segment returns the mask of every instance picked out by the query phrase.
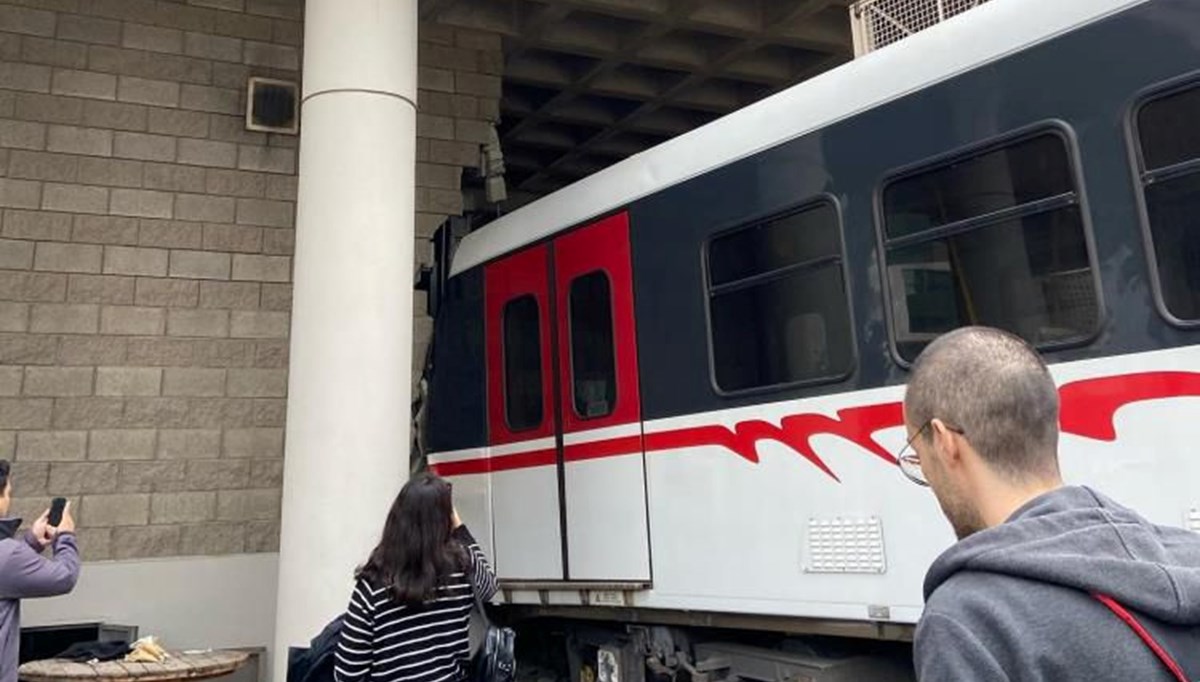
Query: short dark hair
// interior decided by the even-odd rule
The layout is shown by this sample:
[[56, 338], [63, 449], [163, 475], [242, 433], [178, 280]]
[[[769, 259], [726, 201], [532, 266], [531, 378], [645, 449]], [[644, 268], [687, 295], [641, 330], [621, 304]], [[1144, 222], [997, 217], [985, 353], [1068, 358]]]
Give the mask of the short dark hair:
[[5, 459], [0, 459], [0, 493], [5, 488], [9, 481], [11, 469], [11, 465], [9, 461]]
[[906, 418], [911, 426], [919, 428], [935, 417], [962, 429], [968, 441], [993, 470], [1011, 480], [1058, 474], [1057, 448], [1059, 431], [1059, 398], [1056, 386], [1045, 364], [1035, 350], [1021, 338], [1001, 330], [985, 327], [964, 327], [941, 336], [925, 349], [914, 364], [905, 397]]

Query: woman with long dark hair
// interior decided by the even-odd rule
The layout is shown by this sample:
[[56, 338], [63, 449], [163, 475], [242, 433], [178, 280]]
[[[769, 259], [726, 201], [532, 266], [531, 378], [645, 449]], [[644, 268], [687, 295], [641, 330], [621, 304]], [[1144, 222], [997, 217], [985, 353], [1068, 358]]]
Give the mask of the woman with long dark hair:
[[335, 679], [340, 682], [456, 682], [466, 679], [469, 654], [469, 619], [476, 595], [484, 603], [496, 593], [496, 580], [489, 563], [453, 507], [450, 484], [438, 477], [424, 472], [411, 479], [399, 493], [387, 517], [381, 541], [358, 572], [357, 580], [345, 617], [336, 655]]

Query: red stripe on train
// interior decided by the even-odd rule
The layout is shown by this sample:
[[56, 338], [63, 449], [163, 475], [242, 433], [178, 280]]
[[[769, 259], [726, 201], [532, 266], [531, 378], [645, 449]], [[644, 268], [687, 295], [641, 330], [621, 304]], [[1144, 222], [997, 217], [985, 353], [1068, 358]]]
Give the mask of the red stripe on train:
[[[752, 463], [760, 461], [757, 446], [760, 441], [775, 441], [788, 446], [834, 480], [839, 479], [810, 445], [811, 438], [820, 435], [833, 435], [854, 443], [890, 464], [896, 464], [895, 457], [873, 440], [874, 433], [903, 425], [902, 403], [894, 402], [839, 410], [836, 417], [809, 413], [785, 416], [778, 425], [761, 420], [747, 420], [731, 426], [707, 425], [596, 441], [566, 446], [563, 459], [572, 462], [635, 454], [643, 450], [648, 453], [707, 446], [722, 447]], [[1130, 404], [1166, 398], [1200, 396], [1200, 372], [1147, 372], [1071, 382], [1060, 387], [1061, 408], [1060, 423], [1063, 432], [1091, 439], [1111, 442], [1116, 439], [1114, 416], [1120, 408]], [[447, 476], [474, 474], [552, 465], [557, 463], [557, 451], [552, 448], [526, 453], [435, 464], [430, 467], [437, 474]]]
[[557, 461], [557, 449], [550, 448], [521, 453], [492, 457], [431, 464], [429, 469], [440, 476], [456, 476], [494, 472], [554, 465]]
[[564, 448], [564, 460], [571, 462], [584, 461], [639, 453], [643, 450], [642, 435], [613, 438], [569, 445]]

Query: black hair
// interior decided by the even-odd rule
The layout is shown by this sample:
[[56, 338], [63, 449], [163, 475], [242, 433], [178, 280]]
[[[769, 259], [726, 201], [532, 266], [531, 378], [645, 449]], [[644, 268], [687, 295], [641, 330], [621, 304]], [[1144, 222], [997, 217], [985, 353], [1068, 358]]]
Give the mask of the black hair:
[[451, 538], [453, 510], [451, 488], [448, 482], [432, 474], [422, 473], [414, 477], [402, 488], [388, 514], [380, 542], [357, 573], [377, 587], [387, 587], [396, 601], [406, 604], [418, 604], [432, 599], [438, 586], [444, 583], [450, 574], [464, 570], [466, 561], [463, 548]]

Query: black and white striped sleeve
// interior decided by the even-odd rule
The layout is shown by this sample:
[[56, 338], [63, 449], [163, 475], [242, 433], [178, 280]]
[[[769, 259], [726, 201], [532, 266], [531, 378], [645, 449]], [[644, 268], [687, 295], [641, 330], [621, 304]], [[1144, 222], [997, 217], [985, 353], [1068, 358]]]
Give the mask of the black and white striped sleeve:
[[374, 637], [375, 594], [366, 580], [360, 578], [356, 584], [345, 615], [336, 653], [334, 670], [336, 682], [359, 682], [367, 677], [370, 672]]
[[467, 551], [473, 590], [480, 600], [486, 603], [491, 600], [498, 590], [496, 576], [486, 556], [464, 524], [458, 527], [454, 533]]

